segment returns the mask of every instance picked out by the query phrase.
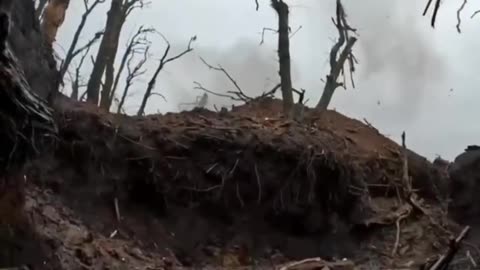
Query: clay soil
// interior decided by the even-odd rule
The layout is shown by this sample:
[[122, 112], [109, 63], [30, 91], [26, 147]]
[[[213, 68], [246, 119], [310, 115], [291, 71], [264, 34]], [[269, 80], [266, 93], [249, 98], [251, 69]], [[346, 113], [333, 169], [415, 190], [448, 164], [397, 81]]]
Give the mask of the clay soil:
[[[219, 113], [204, 110], [139, 117], [129, 117], [105, 113], [86, 105], [64, 100], [59, 103], [56, 114], [60, 135], [51, 150], [27, 166], [24, 209], [35, 236], [31, 238], [38, 256], [21, 255], [11, 263], [28, 264], [36, 269], [231, 269], [275, 269], [291, 261], [314, 257], [345, 263], [331, 269], [418, 269], [429, 260], [434, 260], [448, 248], [449, 237], [457, 235], [461, 228], [448, 220], [444, 203], [446, 194], [446, 178], [425, 159], [412, 152], [408, 153], [409, 171], [420, 208], [416, 208], [404, 200], [408, 192], [402, 182], [403, 166], [403, 149], [371, 126], [332, 111], [303, 124], [285, 120], [281, 116], [281, 104], [278, 100], [264, 99]], [[480, 255], [472, 252], [471, 257]]]

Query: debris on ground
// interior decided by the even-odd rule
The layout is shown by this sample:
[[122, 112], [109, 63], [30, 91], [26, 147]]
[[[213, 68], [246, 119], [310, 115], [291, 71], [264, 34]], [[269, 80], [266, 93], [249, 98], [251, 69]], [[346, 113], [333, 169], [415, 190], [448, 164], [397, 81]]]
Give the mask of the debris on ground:
[[[39, 236], [53, 245], [51, 250], [64, 269], [114, 266], [162, 269], [185, 267], [240, 269], [254, 265], [259, 269], [314, 269], [321, 266], [325, 269], [410, 269], [426, 267], [440, 258], [463, 228], [449, 219], [442, 200], [446, 198], [447, 180], [441, 170], [425, 159], [390, 140], [368, 125], [330, 111], [309, 125], [283, 119], [280, 114], [281, 102], [271, 99], [262, 99], [220, 114], [199, 108], [189, 112], [133, 117], [105, 113], [88, 105], [64, 100], [58, 103], [56, 118], [59, 129], [59, 138], [55, 149], [28, 165], [27, 210]], [[471, 250], [469, 255], [475, 262], [480, 256]], [[464, 248], [455, 257], [467, 258]], [[470, 260], [461, 262], [463, 266], [472, 264]]]

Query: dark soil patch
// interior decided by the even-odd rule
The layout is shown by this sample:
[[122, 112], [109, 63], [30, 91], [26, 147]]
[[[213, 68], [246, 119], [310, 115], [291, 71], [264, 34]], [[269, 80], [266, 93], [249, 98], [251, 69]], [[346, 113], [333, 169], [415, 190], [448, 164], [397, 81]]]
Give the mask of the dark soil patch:
[[[60, 138], [54, 154], [44, 156], [29, 167], [29, 177], [35, 185], [54, 190], [47, 198], [61, 198], [59, 204], [73, 212], [60, 219], [76, 219], [93, 234], [116, 241], [124, 241], [143, 251], [163, 257], [171, 264], [177, 263], [186, 266], [247, 266], [256, 263], [268, 268], [288, 260], [316, 256], [331, 260], [347, 257], [363, 265], [401, 265], [413, 259], [419, 265], [426, 257], [439, 252], [432, 243], [446, 238], [428, 218], [417, 214], [411, 215], [402, 226], [401, 252], [393, 257], [387, 255], [393, 248], [396, 232], [394, 222], [379, 223], [387, 214], [398, 210], [397, 196], [402, 174], [401, 148], [373, 128], [334, 112], [329, 112], [311, 126], [287, 121], [278, 116], [282, 105], [273, 99], [236, 107], [232, 112], [216, 113], [200, 110], [175, 114], [129, 117], [106, 114], [86, 105], [62, 102], [57, 115], [60, 132]], [[427, 201], [434, 202], [445, 195], [445, 179], [428, 161], [412, 152], [409, 157], [414, 186]], [[114, 199], [117, 198], [122, 219], [117, 222], [114, 209]], [[436, 218], [442, 215], [441, 208], [431, 207], [431, 213]], [[92, 265], [108, 260], [92, 255]], [[102, 242], [96, 249], [109, 249], [108, 243]], [[67, 249], [73, 249], [71, 244], [63, 242]]]

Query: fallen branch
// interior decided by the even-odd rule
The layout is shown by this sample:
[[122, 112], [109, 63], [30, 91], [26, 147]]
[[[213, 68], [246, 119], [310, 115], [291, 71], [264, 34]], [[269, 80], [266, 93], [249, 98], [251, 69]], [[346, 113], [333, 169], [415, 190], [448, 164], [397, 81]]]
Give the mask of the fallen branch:
[[450, 242], [449, 248], [446, 253], [439, 258], [428, 270], [432, 270], [447, 269], [449, 264], [450, 264], [455, 255], [458, 251], [460, 247], [460, 244], [462, 241], [466, 236], [470, 229], [470, 226], [466, 226], [461, 232], [459, 235], [456, 239], [452, 239]]
[[354, 266], [353, 262], [347, 260], [343, 260], [338, 262], [330, 262], [326, 261], [319, 257], [315, 257], [317, 258], [310, 258], [299, 261], [293, 262], [281, 267], [279, 270], [300, 269], [335, 269], [335, 267], [343, 267], [347, 269], [353, 268]]
[[114, 199], [114, 205], [115, 211], [117, 222], [120, 222], [121, 220], [120, 210], [119, 208], [118, 199], [116, 196]]

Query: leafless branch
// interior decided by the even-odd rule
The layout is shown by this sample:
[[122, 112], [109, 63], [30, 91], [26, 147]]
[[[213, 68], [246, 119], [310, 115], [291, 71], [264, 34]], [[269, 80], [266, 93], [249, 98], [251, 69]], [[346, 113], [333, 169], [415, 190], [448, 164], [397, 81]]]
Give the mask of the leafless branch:
[[[434, 9], [433, 14], [431, 18], [431, 25], [433, 29], [435, 26], [436, 18], [440, 7], [441, 1], [442, 0], [436, 0]], [[423, 13], [423, 15], [424, 17], [430, 8], [432, 1], [433, 0], [428, 0], [428, 1]]]
[[480, 13], [480, 10], [476, 10], [471, 16], [471, 19], [473, 19], [476, 15]]
[[264, 27], [262, 30], [261, 37], [260, 45], [262, 45], [264, 42], [264, 36], [266, 31], [271, 31], [277, 33], [278, 33], [278, 30], [271, 28]]
[[128, 0], [124, 3], [124, 7], [123, 5], [125, 19], [130, 15], [133, 10], [138, 9], [142, 9], [151, 4], [151, 2], [150, 1], [140, 0]]
[[258, 0], [255, 0], [256, 7], [256, 11], [260, 10], [259, 9], [259, 4]]
[[158, 66], [149, 82], [143, 98], [139, 109], [137, 113], [138, 116], [142, 116], [144, 113], [148, 99], [150, 96], [155, 86], [157, 78], [160, 72], [164, 67], [168, 63], [172, 61], [176, 60], [188, 53], [194, 50], [191, 46], [196, 39], [196, 36], [191, 37], [189, 41], [186, 49], [180, 53], [172, 57], [167, 58], [170, 51], [171, 46], [168, 40], [160, 33], [159, 33], [167, 45], [164, 54], [161, 59]]
[[[84, 45], [78, 49], [73, 52], [72, 55], [72, 59], [78, 55], [85, 50], [88, 49], [97, 41], [102, 37], [104, 33], [103, 31], [98, 31], [100, 32], [95, 33], [94, 37], [91, 39]], [[67, 68], [66, 64], [65, 67], [66, 68]]]
[[465, 7], [467, 3], [467, 0], [464, 0], [462, 4], [458, 10], [457, 11], [457, 24], [456, 26], [458, 33], [461, 33], [460, 24], [461, 26], [461, 13], [462, 11]]
[[88, 0], [84, 0], [85, 11], [82, 16], [79, 25], [78, 25], [68, 51], [65, 57], [65, 59], [60, 69], [60, 74], [61, 78], [63, 78], [72, 60], [80, 53], [84, 50], [92, 45], [96, 41], [100, 38], [99, 34], [100, 32], [96, 34], [94, 39], [90, 40], [86, 45], [82, 47], [83, 49], [76, 50], [77, 45], [82, 32], [89, 16], [96, 7], [100, 4], [104, 3], [106, 0], [96, 0], [89, 6]]
[[80, 73], [81, 67], [82, 67], [85, 60], [88, 55], [90, 47], [83, 53], [83, 54], [78, 65], [76, 67], [75, 72], [75, 76], [73, 80], [72, 81], [72, 89], [71, 98], [75, 100], [78, 100], [78, 97], [80, 88], [82, 88], [86, 86], [87, 85], [83, 85], [80, 83], [81, 77]]
[[302, 29], [303, 27], [301, 24], [296, 30], [291, 33], [289, 37], [290, 39]]
[[127, 72], [126, 83], [121, 98], [117, 107], [117, 114], [121, 113], [127, 97], [130, 87], [132, 86], [135, 79], [145, 74], [146, 70], [142, 70], [143, 66], [147, 62], [150, 48], [148, 45], [143, 52], [143, 56], [134, 67], [133, 64], [133, 60], [135, 56], [135, 54], [129, 54], [129, 58], [127, 61]]
[[223, 94], [210, 90], [206, 88], [198, 82], [194, 81], [195, 86], [194, 89], [202, 90], [203, 91], [211, 94], [217, 96], [221, 97], [228, 98], [235, 101], [244, 101], [244, 99], [240, 98], [237, 96], [229, 94]]
[[279, 84], [275, 85], [272, 89], [268, 91], [263, 93], [260, 97], [261, 98], [268, 97], [272, 97], [281, 86], [280, 82]]
[[167, 101], [167, 100], [164, 95], [160, 94], [162, 93], [158, 93], [152, 92], [154, 93], [150, 93], [150, 97], [153, 96], [158, 96], [162, 98], [166, 103]]
[[[148, 52], [151, 43], [146, 36], [151, 33], [155, 32], [155, 28], [147, 28], [143, 26], [140, 26], [133, 36], [128, 41], [117, 73], [115, 77], [114, 82], [112, 88], [110, 92], [109, 103], [108, 107], [110, 107], [115, 96], [119, 81], [124, 69], [127, 64], [131, 64], [132, 59], [134, 55], [140, 53], [144, 55], [144, 60], [140, 61], [141, 67], [145, 62], [147, 56], [143, 53]], [[134, 69], [134, 78], [140, 75], [136, 74], [139, 71]], [[130, 67], [127, 77], [132, 75]]]

